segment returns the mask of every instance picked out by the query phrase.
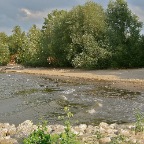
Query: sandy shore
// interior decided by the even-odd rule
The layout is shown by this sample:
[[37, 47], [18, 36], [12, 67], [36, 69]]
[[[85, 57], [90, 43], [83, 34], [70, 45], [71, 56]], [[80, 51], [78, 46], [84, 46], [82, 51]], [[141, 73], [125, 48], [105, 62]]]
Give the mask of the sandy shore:
[[102, 82], [107, 82], [113, 87], [119, 88], [121, 89], [125, 89], [133, 91], [139, 91], [144, 92], [144, 69], [135, 69], [117, 70], [89, 70], [71, 69], [64, 69], [46, 68], [31, 68], [17, 69], [9, 68], [5, 70], [7, 73], [11, 72], [22, 73], [33, 74], [37, 74], [46, 75], [51, 77], [65, 79], [76, 80], [77, 82], [80, 80], [87, 82], [99, 82], [104, 81]]

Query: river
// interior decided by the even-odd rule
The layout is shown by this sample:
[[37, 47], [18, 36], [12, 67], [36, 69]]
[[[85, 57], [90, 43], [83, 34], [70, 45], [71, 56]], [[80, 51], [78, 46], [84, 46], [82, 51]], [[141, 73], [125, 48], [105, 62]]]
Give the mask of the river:
[[14, 73], [0, 73], [0, 122], [7, 122], [13, 124], [17, 124], [21, 123], [26, 120], [31, 120], [36, 124], [42, 120], [47, 120], [50, 124], [61, 123], [57, 116], [65, 115], [63, 109], [65, 106], [69, 106], [71, 111], [74, 115], [72, 122], [80, 123], [93, 124], [97, 124], [102, 121], [110, 123], [115, 123], [113, 122], [122, 123], [126, 123], [135, 121], [135, 113], [138, 111], [144, 112], [144, 93], [140, 92], [134, 92], [122, 89], [112, 88], [106, 83], [102, 82], [97, 84], [92, 82], [91, 83], [81, 82], [69, 82], [64, 80], [60, 80], [52, 78], [42, 75], [22, 74]]

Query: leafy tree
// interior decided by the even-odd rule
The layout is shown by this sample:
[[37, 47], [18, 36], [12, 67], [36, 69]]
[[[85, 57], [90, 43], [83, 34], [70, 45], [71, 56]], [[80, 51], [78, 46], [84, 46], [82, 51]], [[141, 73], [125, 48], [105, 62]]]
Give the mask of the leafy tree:
[[[88, 68], [101, 67], [106, 67], [108, 61], [106, 61], [106, 63], [97, 64], [101, 61], [103, 61], [109, 57], [109, 52], [107, 51], [106, 38], [106, 26], [105, 19], [106, 19], [104, 10], [101, 6], [93, 2], [88, 2], [83, 6], [78, 6], [74, 8], [70, 11], [69, 12], [63, 11], [54, 11], [50, 14], [48, 16], [45, 20], [42, 31], [43, 31], [44, 36], [45, 40], [44, 43], [45, 51], [47, 48], [47, 56], [51, 56], [56, 59], [55, 64], [55, 65], [60, 66], [69, 66], [73, 65], [75, 67], [84, 67]], [[85, 60], [84, 57], [88, 57]]]
[[25, 41], [25, 45], [23, 45], [21, 57], [20, 58], [23, 64], [25, 65], [36, 66], [41, 65], [40, 62], [40, 43], [41, 33], [40, 29], [37, 28], [36, 25], [33, 25], [30, 29], [27, 34], [27, 39]]
[[25, 42], [26, 38], [25, 32], [22, 32], [21, 28], [19, 27], [21, 26], [15, 26], [12, 31], [13, 34], [9, 37], [9, 46], [10, 54], [12, 55], [16, 55], [16, 60], [19, 64], [21, 62], [20, 59], [21, 56], [20, 55], [22, 54], [23, 50], [23, 46], [25, 45], [26, 41]]
[[127, 2], [124, 0], [115, 0], [117, 1], [111, 0], [108, 5], [107, 12], [108, 33], [109, 41], [110, 42], [111, 50], [113, 54], [113, 59], [112, 66], [131, 67], [135, 64], [133, 63], [137, 58], [137, 54], [139, 48], [138, 44], [140, 37], [140, 32], [142, 25], [141, 21], [140, 23], [137, 16], [132, 13], [128, 6]]
[[8, 42], [8, 37], [4, 32], [0, 32], [0, 65], [6, 65], [9, 61], [9, 55]]
[[70, 31], [70, 36], [72, 43], [71, 42], [69, 46], [70, 48], [68, 55], [68, 57], [74, 66], [74, 67], [93, 68], [100, 68], [107, 67], [108, 65], [108, 59], [110, 56], [110, 54], [107, 49], [108, 49], [106, 34], [107, 25], [106, 24], [105, 19], [106, 21], [106, 16], [102, 6], [99, 5], [93, 2], [88, 2], [84, 4], [86, 5], [76, 7], [70, 11], [69, 16], [71, 23], [69, 27]]
[[42, 28], [43, 36], [43, 40], [42, 38], [43, 47], [42, 45], [43, 50], [41, 51], [46, 54], [45, 57], [45, 61], [49, 57], [53, 59], [53, 61], [49, 62], [49, 65], [60, 66], [68, 65], [67, 64], [68, 62], [66, 58], [67, 53], [66, 55], [67, 44], [68, 42], [67, 35], [65, 35], [65, 32], [67, 28], [66, 25], [65, 20], [67, 13], [67, 12], [63, 10], [57, 11], [59, 10], [54, 10], [52, 13], [48, 14], [47, 19], [46, 17]]
[[8, 44], [8, 37], [4, 32], [0, 32], [0, 43], [7, 44]]

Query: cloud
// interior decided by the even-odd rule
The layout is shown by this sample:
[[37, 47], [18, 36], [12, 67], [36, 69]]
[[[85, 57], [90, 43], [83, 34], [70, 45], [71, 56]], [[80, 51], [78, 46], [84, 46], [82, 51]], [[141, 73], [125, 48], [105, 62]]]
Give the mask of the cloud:
[[56, 9], [58, 10], [67, 9], [67, 10], [71, 8], [69, 7], [65, 8], [50, 8], [45, 10], [39, 11], [38, 10], [36, 11], [25, 8], [23, 8], [19, 9], [18, 20], [16, 21], [19, 21], [20, 25], [21, 25], [23, 26], [25, 31], [26, 31], [34, 24], [35, 24], [40, 28], [41, 28], [44, 21], [44, 18], [46, 18], [48, 14], [49, 13]]
[[24, 20], [38, 20], [46, 16], [47, 15], [47, 11], [34, 11], [24, 8], [22, 8], [20, 9], [21, 15], [19, 13], [19, 17], [20, 17]]

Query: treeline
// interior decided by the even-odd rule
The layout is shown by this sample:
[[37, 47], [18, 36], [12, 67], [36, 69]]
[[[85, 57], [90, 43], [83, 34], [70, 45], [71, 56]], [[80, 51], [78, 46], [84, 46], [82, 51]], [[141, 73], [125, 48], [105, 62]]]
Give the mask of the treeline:
[[18, 63], [22, 64], [26, 66], [44, 66], [48, 67], [52, 66], [59, 67], [69, 67], [94, 69], [109, 68], [125, 68], [140, 67], [144, 67], [144, 35], [140, 34], [143, 24], [139, 20], [137, 16], [128, 8], [128, 3], [124, 0], [111, 0], [108, 5], [106, 10], [100, 5], [91, 1], [86, 3], [83, 5], [79, 5], [75, 7], [70, 11], [60, 10], [55, 10], [49, 14], [44, 20], [43, 24], [42, 29], [37, 28], [34, 24], [27, 33], [21, 30], [20, 26], [15, 26], [12, 31], [12, 35], [8, 36], [2, 32], [0, 34], [0, 65], [5, 65], [14, 59]]

